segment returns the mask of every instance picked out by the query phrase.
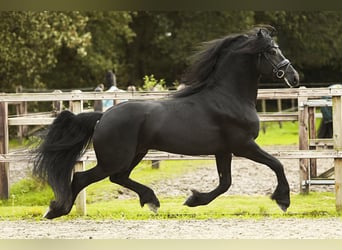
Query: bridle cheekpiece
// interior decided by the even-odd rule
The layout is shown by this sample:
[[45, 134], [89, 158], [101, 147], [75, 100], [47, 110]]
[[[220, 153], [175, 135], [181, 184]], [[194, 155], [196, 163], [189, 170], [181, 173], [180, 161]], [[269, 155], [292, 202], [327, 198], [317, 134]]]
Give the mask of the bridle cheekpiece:
[[[277, 79], [284, 79], [285, 82], [288, 86], [292, 88], [293, 87], [288, 81], [285, 76], [285, 73], [290, 65], [291, 65], [291, 62], [287, 59], [285, 58], [277, 64], [273, 62], [269, 56], [267, 51], [264, 51], [259, 54], [259, 61], [262, 54], [268, 62], [272, 65], [273, 69], [273, 73]], [[278, 46], [274, 45], [270, 48], [279, 48]], [[282, 68], [286, 67], [285, 68], [285, 69]]]

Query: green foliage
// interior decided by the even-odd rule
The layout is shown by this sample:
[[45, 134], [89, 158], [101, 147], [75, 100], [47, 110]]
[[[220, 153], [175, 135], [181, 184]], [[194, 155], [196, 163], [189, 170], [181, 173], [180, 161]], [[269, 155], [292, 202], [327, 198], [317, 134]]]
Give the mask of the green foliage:
[[76, 54], [82, 57], [86, 57], [86, 49], [90, 44], [91, 34], [84, 30], [87, 20], [87, 18], [83, 16], [78, 12], [34, 12], [30, 11], [20, 12], [12, 12], [1, 12], [0, 15], [0, 79], [3, 89], [13, 89], [15, 85], [21, 84], [27, 88], [38, 88], [42, 86], [40, 78], [42, 74], [51, 70], [57, 63], [56, 54], [62, 46], [75, 50]]
[[91, 45], [86, 49], [87, 54], [86, 58], [80, 56], [72, 49], [63, 47], [57, 55], [58, 62], [54, 70], [44, 76], [44, 81], [49, 83], [49, 88], [56, 89], [68, 89], [72, 88], [93, 87], [97, 86], [99, 83], [103, 83], [106, 71], [110, 69], [115, 71], [118, 81], [119, 87], [124, 80], [123, 75], [126, 59], [124, 47], [131, 42], [135, 34], [130, 28], [131, 16], [135, 13], [112, 11], [103, 12], [97, 11], [80, 12], [87, 20], [84, 30], [91, 35]]
[[16, 85], [21, 85], [26, 89], [53, 89], [92, 88], [103, 82], [105, 71], [109, 69], [115, 70], [119, 87], [124, 88], [130, 85], [143, 86], [143, 76], [154, 74], [159, 79], [165, 79], [166, 85], [170, 87], [175, 82], [181, 82], [181, 77], [189, 64], [188, 58], [192, 55], [197, 45], [203, 42], [248, 29], [256, 24], [264, 23], [274, 25], [279, 32], [276, 38], [285, 54], [300, 72], [303, 81], [340, 82], [340, 72], [342, 68], [342, 54], [341, 11], [140, 11], [136, 12], [116, 11], [2, 11], [0, 15], [0, 77], [1, 91], [14, 91]]
[[131, 26], [136, 35], [129, 47], [127, 51], [127, 57], [129, 64], [133, 66], [130, 69], [129, 81], [142, 85], [141, 79], [138, 75], [149, 75], [153, 72], [157, 78], [164, 78], [169, 87], [176, 81], [179, 80], [189, 64], [188, 58], [194, 53], [196, 47], [200, 43], [210, 40], [219, 38], [231, 33], [247, 29], [253, 25], [253, 11], [150, 11], [141, 11], [135, 15]]
[[156, 90], [158, 91], [167, 90], [165, 81], [164, 79], [160, 79], [160, 80], [155, 79], [154, 75], [153, 74], [149, 76], [144, 76], [143, 81], [144, 79], [144, 83], [141, 89], [140, 87], [139, 90], [149, 91]]
[[[342, 24], [341, 20], [342, 16], [342, 11], [266, 11], [264, 12], [256, 12], [256, 22], [263, 23], [268, 23], [274, 25], [279, 32], [277, 38], [284, 54], [293, 61], [295, 66], [300, 72], [302, 76], [302, 81], [320, 81], [324, 82], [331, 81], [340, 81], [339, 74], [336, 72], [341, 70], [342, 66], [342, 36], [340, 31], [342, 28]], [[329, 74], [322, 74], [323, 69], [328, 71]]]

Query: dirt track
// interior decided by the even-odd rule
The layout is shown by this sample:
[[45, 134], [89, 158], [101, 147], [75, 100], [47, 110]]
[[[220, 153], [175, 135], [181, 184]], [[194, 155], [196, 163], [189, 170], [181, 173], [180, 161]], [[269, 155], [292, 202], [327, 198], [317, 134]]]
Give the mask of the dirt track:
[[210, 220], [193, 220], [187, 221], [167, 220], [127, 221], [108, 220], [102, 221], [94, 221], [77, 219], [72, 221], [42, 221], [38, 222], [26, 221], [0, 221], [1, 232], [0, 238], [23, 239], [29, 239], [33, 238], [38, 239], [52, 238], [57, 239], [342, 239], [342, 221], [339, 219], [317, 219], [313, 220], [303, 219], [273, 219], [251, 220], [230, 219]]
[[[252, 239], [342, 239], [342, 222], [341, 218], [317, 219], [272, 219], [250, 220], [232, 219], [179, 221], [175, 220], [151, 220], [141, 221], [111, 220], [97, 221], [80, 219], [69, 221], [0, 221], [0, 238], [63, 238], [82, 239], [86, 238], [125, 239]], [[271, 195], [276, 185], [275, 174], [265, 166], [246, 160], [233, 161], [232, 173], [233, 183], [230, 189], [225, 195], [238, 194], [254, 194]], [[154, 189], [157, 195], [181, 195], [188, 194], [190, 189], [195, 188], [201, 191], [209, 191], [217, 185], [217, 175], [215, 166], [206, 166], [194, 173], [190, 173], [177, 178], [151, 184], [150, 187]], [[299, 190], [298, 159], [282, 160], [292, 193], [297, 193]], [[332, 166], [332, 161], [319, 161], [319, 172]], [[315, 186], [311, 190], [324, 191], [333, 191], [334, 186]], [[124, 191], [121, 198], [136, 196], [128, 191]], [[21, 169], [13, 167], [13, 174]]]

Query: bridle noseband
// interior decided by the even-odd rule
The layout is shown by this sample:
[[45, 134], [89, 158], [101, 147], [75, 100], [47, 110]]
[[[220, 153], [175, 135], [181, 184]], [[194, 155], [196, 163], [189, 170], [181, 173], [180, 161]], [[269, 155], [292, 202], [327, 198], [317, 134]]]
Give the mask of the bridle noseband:
[[[287, 59], [285, 58], [280, 62], [276, 64], [271, 60], [267, 53], [269, 52], [265, 51], [260, 53], [259, 54], [259, 65], [260, 63], [260, 59], [261, 55], [263, 55], [267, 61], [271, 64], [273, 68], [273, 72], [275, 76], [279, 79], [284, 79], [285, 83], [290, 87], [292, 88], [293, 87], [288, 81], [285, 76], [285, 73], [290, 65], [291, 65], [291, 62]], [[272, 46], [272, 48], [280, 48], [277, 46]], [[285, 67], [284, 71], [282, 68], [284, 68]]]

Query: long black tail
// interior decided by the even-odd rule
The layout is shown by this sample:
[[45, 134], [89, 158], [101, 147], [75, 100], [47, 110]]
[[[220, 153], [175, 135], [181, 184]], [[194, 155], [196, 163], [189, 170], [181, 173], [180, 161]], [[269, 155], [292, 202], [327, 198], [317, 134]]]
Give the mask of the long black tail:
[[62, 202], [71, 196], [71, 184], [72, 172], [75, 164], [79, 157], [84, 153], [92, 138], [95, 126], [98, 120], [102, 117], [102, 113], [98, 112], [81, 113], [77, 115], [74, 114], [69, 111], [63, 111], [57, 116], [52, 124], [49, 128], [48, 132], [45, 138], [37, 149], [33, 164], [33, 175], [47, 182], [53, 189], [57, 203]]

